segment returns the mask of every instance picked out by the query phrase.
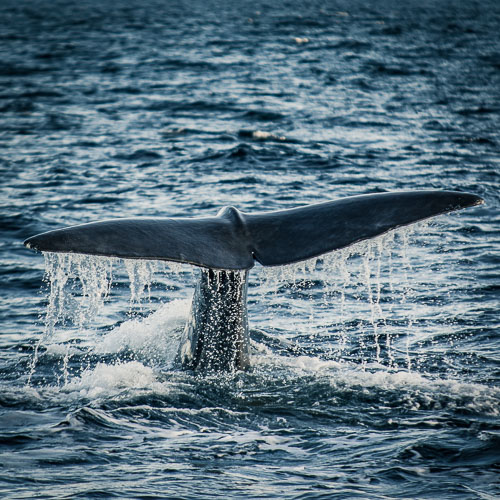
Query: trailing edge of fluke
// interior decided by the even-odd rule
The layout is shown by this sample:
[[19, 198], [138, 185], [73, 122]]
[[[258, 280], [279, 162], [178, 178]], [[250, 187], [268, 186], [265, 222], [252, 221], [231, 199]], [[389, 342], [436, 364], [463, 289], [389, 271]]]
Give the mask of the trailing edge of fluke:
[[134, 259], [165, 260], [188, 263], [205, 268], [225, 270], [247, 270], [253, 267], [256, 261], [265, 266], [274, 266], [299, 262], [377, 236], [395, 228], [408, 225], [433, 216], [483, 203], [481, 198], [473, 194], [451, 191], [411, 191], [373, 194], [349, 197], [333, 201], [273, 212], [254, 214], [243, 213], [233, 207], [225, 207], [216, 216], [193, 218], [125, 218], [90, 223], [54, 230], [28, 238], [24, 243], [28, 248], [48, 252], [75, 253]]

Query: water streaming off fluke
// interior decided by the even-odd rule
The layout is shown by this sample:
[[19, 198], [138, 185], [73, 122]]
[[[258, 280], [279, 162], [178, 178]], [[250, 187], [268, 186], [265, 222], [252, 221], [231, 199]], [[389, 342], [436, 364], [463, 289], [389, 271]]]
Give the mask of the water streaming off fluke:
[[[293, 265], [272, 267], [257, 267], [251, 276], [249, 297], [251, 325], [259, 326], [260, 318], [252, 316], [252, 303], [256, 301], [264, 306], [272, 335], [288, 344], [287, 337], [292, 337], [296, 352], [314, 356], [321, 350], [321, 357], [342, 362], [354, 362], [363, 367], [372, 366], [392, 370], [404, 369], [410, 371], [420, 362], [414, 343], [412, 324], [420, 306], [411, 301], [415, 294], [409, 277], [413, 272], [410, 264], [408, 238], [416, 229], [412, 227], [402, 229], [339, 251]], [[79, 349], [95, 356], [106, 345], [119, 345], [133, 360], [138, 356], [154, 365], [161, 366], [161, 355], [165, 356], [164, 364], [170, 366], [175, 357], [173, 353], [183, 322], [187, 320], [187, 299], [174, 285], [180, 281], [194, 281], [198, 272], [180, 264], [154, 261], [129, 260], [73, 254], [45, 253], [47, 293], [47, 303], [44, 322], [44, 332], [36, 348], [31, 367], [30, 381], [35, 371], [40, 349], [55, 353], [55, 345], [66, 346], [66, 361], [62, 365], [63, 375], [60, 380], [68, 382], [67, 359], [72, 349]], [[133, 341], [133, 330], [138, 338], [149, 337], [149, 354], [145, 354], [143, 340]], [[253, 351], [259, 352], [258, 334], [253, 341]], [[180, 299], [183, 304], [181, 313], [177, 306]], [[103, 329], [103, 318], [109, 325]], [[172, 338], [166, 342], [167, 331]]]

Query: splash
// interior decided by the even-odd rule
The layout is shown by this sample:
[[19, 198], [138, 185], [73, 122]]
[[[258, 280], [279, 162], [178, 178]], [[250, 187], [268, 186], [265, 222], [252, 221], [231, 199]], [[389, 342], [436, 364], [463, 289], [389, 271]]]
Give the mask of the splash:
[[[310, 345], [331, 343], [330, 357], [339, 361], [354, 355], [364, 365], [372, 361], [395, 369], [404, 364], [407, 370], [411, 370], [412, 364], [410, 352], [413, 311], [410, 307], [402, 312], [393, 305], [406, 305], [412, 302], [414, 293], [410, 279], [412, 272], [409, 253], [410, 239], [416, 228], [412, 226], [403, 228], [320, 257], [288, 266], [261, 268], [260, 284], [272, 311], [285, 311], [293, 316], [296, 310], [299, 316], [293, 327]], [[405, 359], [401, 359], [394, 344], [405, 336]], [[272, 320], [278, 329], [287, 330], [278, 313]], [[388, 325], [389, 321], [403, 325], [396, 329]], [[394, 282], [394, 274], [398, 274], [398, 284]], [[396, 315], [403, 314], [404, 320]]]
[[100, 355], [127, 353], [133, 353], [135, 357], [148, 361], [153, 361], [157, 364], [172, 366], [177, 352], [181, 334], [188, 316], [190, 305], [190, 299], [174, 300], [166, 304], [161, 305], [156, 311], [143, 318], [133, 318], [120, 324], [96, 342], [93, 352]]
[[262, 377], [267, 377], [270, 370], [275, 384], [283, 377], [282, 382], [289, 386], [295, 384], [302, 387], [301, 393], [305, 392], [303, 386], [308, 383], [311, 393], [322, 394], [322, 398], [340, 400], [344, 397], [346, 401], [351, 402], [356, 399], [371, 403], [376, 407], [382, 400], [386, 406], [404, 408], [410, 411], [431, 410], [463, 411], [472, 414], [485, 414], [497, 418], [500, 414], [500, 389], [481, 383], [474, 383], [438, 377], [431, 377], [425, 374], [410, 372], [406, 369], [390, 370], [371, 365], [368, 370], [360, 370], [358, 364], [327, 360], [306, 356], [289, 357], [274, 356], [264, 353], [254, 358], [253, 363], [260, 368], [255, 373]]
[[[44, 323], [44, 336], [52, 336], [55, 332], [56, 325], [72, 324], [81, 329], [96, 319], [102, 312], [113, 286], [123, 287], [124, 277], [120, 270], [121, 264], [125, 267], [130, 294], [129, 303], [129, 312], [133, 312], [134, 306], [140, 309], [144, 303], [151, 303], [153, 283], [162, 281], [159, 276], [168, 272], [179, 275], [184, 270], [180, 264], [160, 261], [122, 259], [106, 257], [74, 254], [44, 253], [46, 270], [44, 279], [48, 289], [48, 301]], [[164, 283], [165, 288], [169, 288], [168, 283]]]
[[148, 391], [157, 384], [155, 374], [152, 368], [148, 367], [137, 361], [123, 363], [119, 362], [111, 364], [99, 363], [93, 368], [84, 370], [81, 376], [65, 384], [64, 388], [64, 392], [71, 393], [76, 393], [76, 397], [94, 400], [111, 395], [114, 396], [124, 390], [129, 391], [132, 389], [137, 390], [144, 390]]
[[[250, 302], [256, 299], [263, 304], [265, 313], [251, 321], [264, 322], [262, 331], [270, 331], [274, 337], [324, 358], [339, 362], [350, 361], [358, 362], [364, 368], [371, 363], [394, 370], [405, 368], [409, 372], [416, 363], [411, 354], [414, 307], [410, 308], [414, 293], [409, 277], [412, 273], [409, 252], [410, 237], [416, 227], [401, 229], [329, 254], [288, 266], [257, 268], [257, 272], [251, 273]], [[142, 260], [131, 260], [70, 254], [47, 254], [45, 255], [47, 294], [47, 303], [43, 333], [35, 349], [28, 378], [30, 382], [37, 366], [40, 348], [44, 343], [52, 353], [65, 349], [58, 379], [62, 385], [70, 381], [70, 362], [74, 354], [80, 350], [86, 336], [91, 336], [86, 348], [95, 355], [132, 353], [133, 357], [156, 364], [162, 357], [165, 366], [172, 366], [172, 339], [177, 342], [190, 304], [184, 295], [182, 306], [162, 307], [165, 296], [171, 300], [180, 298], [175, 292], [192, 290], [189, 284], [193, 277], [192, 267], [174, 263]], [[121, 304], [126, 296], [129, 306], [125, 317]], [[249, 309], [251, 315], [255, 307], [251, 304]], [[113, 298], [119, 298], [113, 307]]]
[[[29, 370], [27, 384], [31, 383], [39, 359], [41, 346], [45, 346], [48, 354], [59, 354], [64, 351], [60, 369], [61, 373], [57, 378], [59, 383], [67, 384], [69, 380], [69, 363], [75, 351], [75, 345], [81, 342], [82, 337], [102, 328], [102, 322], [105, 311], [110, 308], [110, 302], [113, 290], [120, 296], [126, 286], [129, 290], [129, 303], [128, 316], [131, 322], [138, 313], [148, 314], [153, 309], [152, 298], [153, 284], [163, 289], [173, 289], [172, 279], [161, 279], [167, 274], [177, 276], [186, 272], [180, 264], [141, 260], [125, 260], [114, 258], [76, 254], [44, 253], [45, 263], [44, 281], [47, 294], [47, 302], [43, 324], [43, 332], [35, 347]], [[109, 312], [107, 318], [115, 324], [120, 318], [109, 318]], [[89, 349], [95, 349], [95, 341]]]
[[[45, 334], [53, 334], [57, 323], [64, 323], [71, 321], [80, 326], [94, 319], [102, 309], [104, 302], [111, 290], [113, 266], [115, 259], [82, 255], [44, 253], [46, 271], [44, 279], [49, 285], [49, 296], [45, 322]], [[82, 292], [75, 292], [79, 284]], [[82, 296], [82, 300], [77, 300], [78, 295]]]
[[[100, 311], [111, 290], [113, 265], [115, 259], [100, 257], [70, 254], [44, 253], [45, 263], [45, 270], [44, 281], [48, 290], [48, 294], [43, 333], [36, 345], [28, 377], [28, 385], [30, 383], [38, 361], [40, 347], [47, 340], [56, 336], [58, 325], [64, 325], [71, 323], [81, 329], [83, 325], [95, 318]], [[66, 374], [69, 360], [69, 345], [63, 363], [63, 370]], [[81, 290], [77, 293], [78, 283]], [[79, 295], [82, 300], [77, 300]]]

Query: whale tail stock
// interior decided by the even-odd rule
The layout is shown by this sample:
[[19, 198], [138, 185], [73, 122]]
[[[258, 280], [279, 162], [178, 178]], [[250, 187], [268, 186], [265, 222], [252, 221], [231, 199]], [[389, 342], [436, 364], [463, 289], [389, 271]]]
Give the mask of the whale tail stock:
[[272, 266], [296, 263], [380, 235], [398, 227], [405, 226], [430, 217], [483, 203], [480, 197], [467, 193], [448, 191], [416, 191], [363, 195], [286, 210], [257, 214], [243, 213], [232, 207], [223, 208], [216, 217], [190, 218], [139, 218], [117, 219], [79, 225], [51, 231], [28, 238], [23, 244], [38, 251], [87, 254], [133, 259], [167, 260], [192, 264], [203, 268], [194, 294], [190, 317], [186, 325], [179, 352], [180, 359], [184, 367], [209, 371], [232, 371], [249, 366], [250, 348], [246, 303], [248, 270], [253, 267], [256, 261], [265, 266]]
[[233, 270], [247, 270], [253, 267], [256, 261], [265, 266], [273, 266], [295, 263], [375, 237], [397, 227], [408, 225], [433, 216], [483, 203], [480, 197], [468, 193], [448, 191], [413, 191], [352, 196], [338, 200], [280, 211], [256, 214], [243, 213], [232, 207], [224, 207], [216, 217], [184, 218], [122, 218], [90, 223], [54, 230], [28, 238], [24, 243], [28, 247], [38, 251], [87, 254], [134, 259], [166, 260], [187, 263], [210, 269]]

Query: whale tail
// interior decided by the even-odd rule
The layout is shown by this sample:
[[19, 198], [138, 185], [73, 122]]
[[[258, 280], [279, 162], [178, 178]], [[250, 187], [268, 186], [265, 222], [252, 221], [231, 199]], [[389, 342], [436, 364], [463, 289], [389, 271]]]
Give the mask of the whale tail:
[[51, 231], [28, 238], [24, 243], [28, 247], [39, 251], [88, 254], [133, 259], [167, 260], [187, 263], [210, 269], [247, 270], [253, 267], [256, 261], [265, 266], [272, 266], [295, 263], [375, 237], [397, 227], [405, 226], [440, 214], [484, 203], [480, 197], [468, 193], [448, 191], [416, 191], [410, 192], [382, 193], [349, 197], [338, 200], [280, 211], [256, 214], [243, 213], [232, 207], [223, 208], [217, 216], [196, 218], [124, 218], [84, 224]]
[[422, 191], [418, 192], [388, 193], [351, 197], [329, 202], [270, 213], [252, 214], [242, 213], [232, 207], [223, 208], [216, 217], [175, 219], [171, 218], [136, 218], [111, 220], [75, 226], [47, 232], [27, 239], [25, 245], [39, 251], [88, 254], [126, 258], [155, 259], [190, 263], [202, 268], [193, 298], [191, 311], [181, 342], [178, 356], [184, 368], [208, 371], [231, 371], [247, 368], [250, 357], [250, 341], [246, 306], [248, 270], [257, 262], [269, 266], [293, 263], [320, 255], [384, 233], [394, 228], [407, 225], [446, 212], [482, 203], [481, 198], [467, 193]]

